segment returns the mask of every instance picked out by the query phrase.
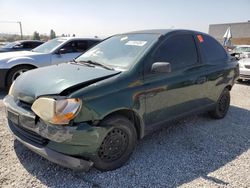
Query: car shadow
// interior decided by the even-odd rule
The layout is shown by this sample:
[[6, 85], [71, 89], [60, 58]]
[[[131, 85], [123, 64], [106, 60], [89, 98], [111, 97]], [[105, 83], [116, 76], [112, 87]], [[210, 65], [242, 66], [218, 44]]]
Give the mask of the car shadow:
[[231, 106], [227, 116], [221, 120], [216, 120], [212, 119], [206, 114], [196, 116], [192, 116], [178, 121], [173, 122], [164, 128], [149, 135], [139, 142], [137, 147], [131, 158], [127, 164], [119, 169], [108, 172], [103, 172], [93, 169], [86, 173], [82, 172], [76, 172], [53, 164], [27, 149], [19, 142], [15, 140], [14, 147], [17, 156], [22, 164], [27, 170], [31, 174], [36, 177], [44, 184], [49, 187], [77, 187], [81, 186], [92, 187], [131, 187], [135, 186], [140, 187], [176, 187], [200, 177], [219, 186], [224, 186], [229, 183], [208, 174], [217, 170], [233, 160], [250, 148], [250, 130], [249, 126], [250, 118], [248, 110], [234, 106]]

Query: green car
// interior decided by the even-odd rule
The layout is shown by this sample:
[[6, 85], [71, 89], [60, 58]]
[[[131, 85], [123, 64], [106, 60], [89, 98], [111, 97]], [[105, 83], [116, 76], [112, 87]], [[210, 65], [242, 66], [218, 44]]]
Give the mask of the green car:
[[105, 40], [78, 57], [73, 62], [36, 69], [23, 74], [14, 82], [4, 100], [7, 111], [8, 125], [11, 131], [20, 142], [35, 152], [53, 162], [69, 168], [88, 171], [92, 165], [102, 171], [117, 169], [126, 163], [131, 155], [136, 145], [137, 141], [150, 132], [164, 125], [169, 121], [194, 113], [209, 112], [212, 117], [219, 119], [225, 117], [230, 105], [230, 91], [239, 74], [239, 69], [237, 60], [226, 53], [223, 47], [214, 39], [206, 34], [194, 31], [182, 30], [148, 30], [115, 35]]

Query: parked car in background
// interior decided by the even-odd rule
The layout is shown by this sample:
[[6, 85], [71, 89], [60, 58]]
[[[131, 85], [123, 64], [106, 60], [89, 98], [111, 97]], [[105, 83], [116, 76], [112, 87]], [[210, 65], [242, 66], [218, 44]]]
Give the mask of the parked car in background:
[[198, 32], [185, 30], [148, 30], [116, 35], [105, 40], [78, 57], [74, 62], [41, 68], [24, 73], [14, 82], [9, 91], [9, 95], [5, 97], [4, 103], [7, 108], [8, 124], [10, 129], [19, 141], [32, 150], [44, 157], [66, 167], [88, 170], [93, 164], [97, 169], [104, 171], [118, 168], [126, 163], [134, 149], [138, 139], [142, 138], [147, 134], [174, 119], [194, 113], [208, 111], [213, 118], [219, 119], [225, 117], [230, 105], [230, 91], [235, 81], [238, 77], [239, 69], [237, 60], [228, 54], [222, 46], [213, 38], [206, 34]]
[[22, 51], [26, 51], [31, 50], [35, 48], [44, 43], [44, 42], [36, 40], [22, 40], [20, 41], [12, 42], [5, 45], [0, 48], [0, 54], [1, 52], [5, 52]]
[[241, 59], [242, 58], [250, 58], [250, 45], [237, 45], [231, 52], [231, 54], [236, 54], [237, 57]]
[[239, 81], [243, 81], [250, 80], [250, 58], [242, 58], [244, 59], [240, 59], [239, 62], [239, 68], [240, 72]]
[[64, 37], [60, 38], [56, 38], [45, 43], [30, 51], [10, 52], [0, 54], [0, 88], [9, 87], [18, 76], [27, 71], [36, 68], [56, 64], [58, 64], [70, 61], [77, 57], [91, 47], [96, 44], [100, 42], [100, 39], [83, 38], [69, 37]]

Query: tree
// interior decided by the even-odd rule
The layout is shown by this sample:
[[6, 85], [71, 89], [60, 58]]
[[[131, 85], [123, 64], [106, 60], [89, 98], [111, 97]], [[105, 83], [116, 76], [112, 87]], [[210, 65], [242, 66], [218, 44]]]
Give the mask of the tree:
[[72, 37], [75, 37], [77, 35], [73, 34]]
[[61, 37], [65, 37], [65, 34], [62, 34]]
[[33, 35], [33, 40], [40, 40], [40, 36], [38, 32], [36, 30]]
[[54, 30], [52, 28], [50, 31], [50, 39], [52, 39], [56, 38], [56, 34]]

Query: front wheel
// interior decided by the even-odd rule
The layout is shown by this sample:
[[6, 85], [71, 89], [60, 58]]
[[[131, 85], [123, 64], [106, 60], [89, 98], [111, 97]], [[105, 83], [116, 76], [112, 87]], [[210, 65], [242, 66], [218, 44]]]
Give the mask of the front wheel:
[[7, 84], [7, 88], [10, 88], [11, 84], [21, 75], [25, 72], [34, 68], [34, 67], [26, 65], [22, 65], [15, 67], [10, 70], [9, 72], [6, 80]]
[[224, 118], [228, 111], [230, 104], [230, 92], [226, 87], [221, 94], [217, 102], [214, 110], [212, 111], [210, 111], [210, 115], [214, 118], [216, 119], [220, 119]]
[[133, 124], [130, 120], [125, 117], [118, 115], [117, 115], [107, 119], [102, 122], [102, 126], [111, 127], [111, 129], [106, 136], [103, 141], [96, 155], [93, 160], [94, 164], [95, 167], [99, 170], [104, 171], [113, 170], [118, 168], [125, 164], [128, 160], [134, 149], [136, 144], [137, 138], [136, 130]]

